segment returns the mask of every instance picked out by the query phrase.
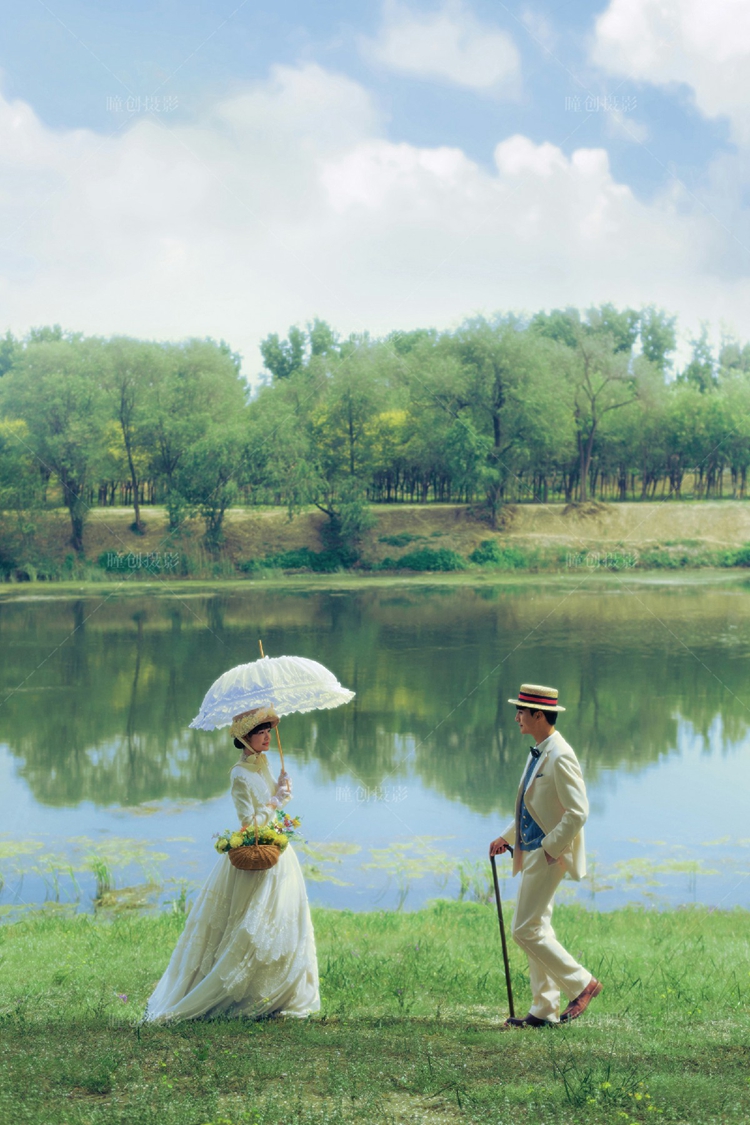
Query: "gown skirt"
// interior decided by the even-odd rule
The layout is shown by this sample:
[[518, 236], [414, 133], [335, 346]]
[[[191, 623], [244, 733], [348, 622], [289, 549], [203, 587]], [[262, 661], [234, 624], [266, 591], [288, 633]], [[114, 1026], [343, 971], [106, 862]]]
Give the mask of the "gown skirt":
[[239, 1016], [256, 1019], [272, 1015], [304, 1017], [320, 1009], [316, 947], [303, 876], [298, 860], [289, 844], [274, 867], [264, 871], [245, 871], [234, 868], [226, 855], [220, 856], [193, 906], [167, 968], [148, 1003], [145, 1020], [159, 1022], [219, 1016]]

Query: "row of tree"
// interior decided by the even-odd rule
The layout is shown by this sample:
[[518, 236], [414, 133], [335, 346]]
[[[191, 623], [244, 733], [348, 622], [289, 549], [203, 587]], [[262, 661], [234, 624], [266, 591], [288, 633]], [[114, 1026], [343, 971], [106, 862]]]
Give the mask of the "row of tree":
[[181, 344], [162, 344], [123, 338], [105, 340], [64, 333], [57, 328], [34, 331], [21, 343], [5, 337], [4, 371], [0, 380], [0, 487], [4, 506], [25, 510], [57, 500], [69, 510], [73, 548], [82, 553], [85, 520], [93, 504], [114, 500], [119, 490], [129, 498], [134, 508], [134, 530], [143, 530], [142, 503], [164, 502], [174, 530], [191, 510], [204, 515], [208, 539], [218, 540], [225, 510], [238, 499], [245, 455], [248, 402], [247, 386], [240, 375], [240, 360], [225, 344], [193, 339]]
[[202, 514], [209, 543], [220, 542], [225, 511], [237, 502], [283, 504], [292, 512], [313, 503], [328, 515], [332, 544], [353, 553], [369, 519], [368, 502], [443, 500], [480, 505], [493, 523], [505, 501], [649, 497], [661, 486], [662, 495], [681, 496], [687, 480], [693, 496], [745, 495], [750, 453], [750, 348], [727, 339], [714, 356], [704, 329], [684, 370], [674, 371], [675, 321], [656, 308], [619, 310], [608, 304], [596, 309], [470, 319], [454, 331], [396, 332], [380, 340], [361, 335], [341, 339], [321, 320], [262, 341], [265, 384], [252, 396], [240, 373], [240, 359], [226, 344], [203, 339], [170, 345], [123, 338], [105, 340], [49, 329], [35, 330], [20, 342], [7, 334], [0, 346], [0, 503], [20, 510], [51, 502], [64, 503], [70, 514], [73, 546], [81, 552], [86, 514], [92, 504], [130, 501], [138, 530], [142, 528], [142, 503], [165, 503], [172, 530], [190, 513]]

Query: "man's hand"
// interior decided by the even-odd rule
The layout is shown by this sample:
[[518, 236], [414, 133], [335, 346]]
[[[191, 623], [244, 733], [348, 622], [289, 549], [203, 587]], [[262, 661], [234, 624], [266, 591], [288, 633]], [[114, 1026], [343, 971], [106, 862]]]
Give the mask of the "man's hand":
[[491, 842], [489, 849], [489, 854], [490, 858], [502, 854], [508, 850], [510, 846], [503, 837], [500, 837]]
[[553, 865], [559, 861], [548, 854], [545, 849], [544, 853], [546, 858], [547, 865]]

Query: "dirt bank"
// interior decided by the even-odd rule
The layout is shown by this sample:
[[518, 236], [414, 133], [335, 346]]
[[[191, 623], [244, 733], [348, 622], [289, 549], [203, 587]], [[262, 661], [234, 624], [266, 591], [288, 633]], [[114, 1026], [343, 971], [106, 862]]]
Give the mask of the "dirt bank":
[[[569, 505], [514, 505], [505, 509], [496, 531], [469, 509], [453, 505], [382, 505], [373, 507], [376, 523], [363, 542], [363, 558], [374, 565], [386, 558], [398, 559], [406, 550], [447, 548], [466, 558], [484, 540], [495, 539], [499, 545], [529, 551], [642, 553], [658, 549], [687, 556], [702, 551], [737, 548], [750, 542], [750, 504], [740, 501], [716, 502], [672, 502]], [[85, 532], [86, 557], [94, 562], [108, 555], [143, 557], [156, 553], [191, 554], [201, 561], [233, 568], [246, 561], [306, 547], [318, 552], [325, 547], [320, 535], [328, 519], [317, 510], [306, 511], [290, 521], [283, 510], [236, 509], [226, 515], [224, 545], [219, 553], [206, 552], [202, 544], [202, 523], [190, 521], [178, 535], [169, 533], [164, 509], [145, 509], [146, 535], [131, 532], [132, 512], [128, 509], [94, 509], [90, 515]], [[71, 555], [69, 522], [63, 510], [33, 515], [34, 535], [26, 540], [30, 554], [62, 563]], [[2, 538], [9, 544], [17, 535], [15, 519], [9, 515], [3, 519]]]

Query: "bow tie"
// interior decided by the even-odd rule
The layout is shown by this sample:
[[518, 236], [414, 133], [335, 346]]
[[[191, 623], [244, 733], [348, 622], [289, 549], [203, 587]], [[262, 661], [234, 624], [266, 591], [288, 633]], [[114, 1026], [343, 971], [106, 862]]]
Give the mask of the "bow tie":
[[535, 746], [529, 748], [531, 754], [535, 759], [540, 757], [541, 750]]

